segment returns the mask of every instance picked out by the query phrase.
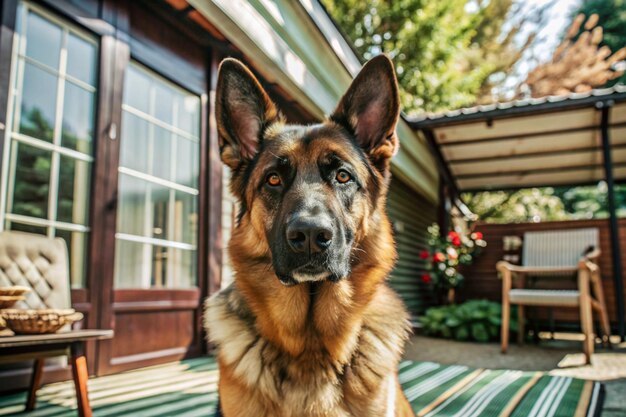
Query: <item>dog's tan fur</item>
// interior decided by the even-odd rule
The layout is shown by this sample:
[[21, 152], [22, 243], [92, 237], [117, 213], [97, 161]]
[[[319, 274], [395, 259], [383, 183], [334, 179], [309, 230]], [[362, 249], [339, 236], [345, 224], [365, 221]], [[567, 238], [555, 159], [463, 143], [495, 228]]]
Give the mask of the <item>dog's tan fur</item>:
[[[339, 105], [333, 117], [321, 125], [310, 127], [294, 127], [283, 124], [276, 109], [254, 77], [243, 65], [231, 60], [222, 65], [217, 97], [218, 125], [222, 142], [222, 159], [233, 171], [232, 190], [246, 208], [232, 234], [229, 250], [235, 273], [235, 283], [206, 302], [205, 323], [211, 341], [217, 347], [220, 372], [219, 394], [224, 417], [369, 417], [414, 416], [411, 407], [401, 391], [397, 376], [397, 368], [409, 330], [408, 317], [402, 302], [385, 282], [395, 263], [396, 253], [390, 223], [385, 212], [386, 190], [389, 177], [389, 160], [398, 144], [393, 130], [398, 117], [397, 87], [390, 60], [379, 56], [364, 69]], [[337, 282], [324, 281], [304, 283], [288, 287], [281, 284], [271, 269], [271, 255], [266, 231], [271, 227], [272, 209], [257, 198], [259, 176], [265, 159], [279, 152], [290, 157], [300, 168], [323, 157], [327, 152], [338, 153], [358, 167], [368, 192], [355, 200], [345, 218], [357, 230], [349, 276]], [[379, 107], [385, 114], [359, 113], [356, 106], [363, 96], [375, 94], [372, 89], [385, 91], [392, 105]], [[364, 164], [344, 134], [337, 134], [341, 121], [352, 124], [371, 166]], [[371, 124], [384, 126], [382, 140], [367, 130]], [[256, 158], [254, 170], [243, 177], [252, 158]], [[248, 115], [250, 109], [260, 116], [233, 123]], [[370, 87], [364, 86], [365, 81], [381, 81]], [[305, 136], [316, 138], [308, 142], [297, 139]], [[262, 137], [263, 151], [255, 140]], [[243, 144], [241, 137], [247, 136], [252, 139]]]

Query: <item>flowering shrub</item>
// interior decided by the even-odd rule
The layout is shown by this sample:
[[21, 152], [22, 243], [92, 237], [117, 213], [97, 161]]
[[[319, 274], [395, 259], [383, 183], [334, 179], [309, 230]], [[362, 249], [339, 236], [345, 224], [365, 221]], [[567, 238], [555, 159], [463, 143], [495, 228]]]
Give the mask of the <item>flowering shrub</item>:
[[428, 260], [428, 267], [429, 273], [423, 274], [421, 278], [424, 283], [428, 284], [432, 284], [438, 288], [445, 289], [453, 289], [459, 286], [463, 280], [463, 276], [458, 272], [459, 265], [468, 265], [472, 263], [474, 258], [486, 245], [481, 232], [473, 232], [468, 235], [464, 235], [460, 234], [455, 231], [450, 231], [446, 236], [441, 236], [438, 224], [434, 224], [427, 229], [430, 235], [429, 244], [429, 249], [425, 250], [420, 253], [420, 258], [424, 260]]

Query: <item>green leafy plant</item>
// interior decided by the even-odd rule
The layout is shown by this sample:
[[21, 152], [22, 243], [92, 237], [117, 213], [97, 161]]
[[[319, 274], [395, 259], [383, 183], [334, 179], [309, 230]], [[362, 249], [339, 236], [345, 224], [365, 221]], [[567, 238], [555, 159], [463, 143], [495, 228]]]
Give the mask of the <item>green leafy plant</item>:
[[[499, 339], [502, 309], [501, 304], [486, 300], [471, 300], [462, 304], [434, 307], [427, 310], [424, 316], [418, 318], [426, 335], [464, 341], [471, 340], [481, 342], [487, 342]], [[516, 315], [512, 310], [511, 331], [517, 331]]]

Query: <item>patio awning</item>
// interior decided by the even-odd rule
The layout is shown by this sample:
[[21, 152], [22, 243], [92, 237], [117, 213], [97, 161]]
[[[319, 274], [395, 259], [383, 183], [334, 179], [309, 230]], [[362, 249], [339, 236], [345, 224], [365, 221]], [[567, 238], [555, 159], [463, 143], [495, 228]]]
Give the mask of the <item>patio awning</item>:
[[613, 174], [616, 181], [626, 181], [626, 85], [594, 90], [589, 92], [480, 106], [421, 117], [409, 120], [412, 127], [423, 132], [436, 146], [445, 165], [459, 191], [470, 191], [532, 187], [536, 186], [579, 185], [593, 184], [605, 178], [601, 130], [602, 126], [602, 107], [608, 107], [607, 125], [612, 153]]
[[616, 211], [614, 183], [626, 180], [626, 86], [616, 86], [611, 88], [593, 90], [588, 92], [480, 106], [421, 117], [409, 121], [412, 128], [423, 133], [439, 161], [439, 168], [450, 189], [447, 198], [457, 199], [460, 191], [498, 190], [545, 186], [569, 186], [593, 184], [601, 180], [607, 180], [609, 217], [611, 237], [612, 265], [619, 336], [625, 340], [626, 330], [620, 235]]

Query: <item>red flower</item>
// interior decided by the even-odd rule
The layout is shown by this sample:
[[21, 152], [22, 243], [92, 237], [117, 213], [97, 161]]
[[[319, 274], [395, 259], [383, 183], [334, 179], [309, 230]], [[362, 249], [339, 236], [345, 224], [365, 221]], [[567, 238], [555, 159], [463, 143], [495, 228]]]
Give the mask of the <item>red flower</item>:
[[422, 282], [426, 284], [428, 284], [432, 282], [432, 278], [430, 274], [423, 274], [421, 277]]
[[445, 256], [443, 253], [439, 252], [438, 252], [433, 255], [433, 261], [438, 263], [440, 262], [444, 262], [445, 260]]
[[455, 246], [459, 246], [461, 245], [461, 241], [460, 237], [456, 236], [457, 237], [452, 238], [452, 244]]
[[475, 232], [472, 234], [472, 238], [474, 238], [474, 240], [482, 240], [483, 238], [483, 234], [480, 232]]
[[459, 237], [458, 233], [454, 231], [450, 231], [448, 234], [448, 238], [452, 240], [458, 238], [459, 238]]
[[430, 255], [429, 251], [425, 250], [422, 250], [420, 253], [419, 257], [424, 260], [429, 258], [430, 256]]

